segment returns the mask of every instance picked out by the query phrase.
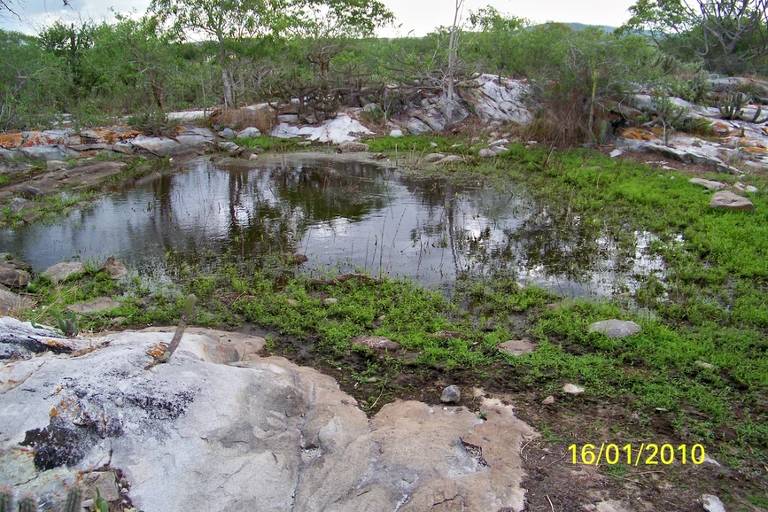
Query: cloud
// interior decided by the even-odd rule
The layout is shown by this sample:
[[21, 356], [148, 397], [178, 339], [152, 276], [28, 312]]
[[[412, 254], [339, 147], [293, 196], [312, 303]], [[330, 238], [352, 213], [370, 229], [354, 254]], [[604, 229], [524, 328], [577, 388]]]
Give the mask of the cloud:
[[[470, 11], [490, 4], [502, 12], [528, 18], [536, 22], [554, 21], [616, 26], [620, 25], [629, 18], [628, 9], [636, 0], [539, 0], [535, 1], [499, 0], [465, 0], [465, 18]], [[63, 7], [61, 0], [18, 0], [17, 10], [22, 20], [10, 16], [0, 19], [0, 27], [32, 34], [56, 20], [68, 22], [91, 19], [98, 21], [114, 19], [114, 12], [143, 14], [151, 0], [70, 0], [70, 7]], [[381, 34], [387, 36], [405, 35], [409, 33], [423, 35], [441, 25], [451, 24], [454, 0], [382, 0], [396, 15], [398, 20], [395, 26], [382, 29]]]

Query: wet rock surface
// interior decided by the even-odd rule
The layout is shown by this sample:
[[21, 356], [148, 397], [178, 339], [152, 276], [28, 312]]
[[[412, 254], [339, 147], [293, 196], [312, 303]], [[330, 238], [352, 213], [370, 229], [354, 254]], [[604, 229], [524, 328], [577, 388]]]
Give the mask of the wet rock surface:
[[[463, 407], [441, 408], [418, 402], [391, 402], [370, 420], [332, 378], [277, 358], [262, 358], [255, 354], [263, 347], [264, 339], [198, 329], [186, 334], [172, 361], [146, 369], [152, 358], [146, 353], [160, 343], [168, 343], [173, 333], [153, 331], [114, 333], [91, 341], [103, 347], [76, 358], [47, 353], [29, 360], [9, 363], [0, 368], [0, 400], [9, 412], [0, 417], [2, 461], [11, 484], [23, 484], [25, 491], [55, 499], [77, 471], [109, 461], [130, 485], [130, 499], [140, 510], [204, 510], [317, 511], [401, 510], [422, 511], [437, 507], [475, 511], [524, 509], [520, 447], [524, 441], [537, 435], [500, 402], [484, 398], [480, 406], [486, 421]], [[113, 491], [110, 475], [91, 475]], [[23, 452], [22, 444], [35, 449], [32, 462]], [[23, 375], [23, 385], [9, 386]]]

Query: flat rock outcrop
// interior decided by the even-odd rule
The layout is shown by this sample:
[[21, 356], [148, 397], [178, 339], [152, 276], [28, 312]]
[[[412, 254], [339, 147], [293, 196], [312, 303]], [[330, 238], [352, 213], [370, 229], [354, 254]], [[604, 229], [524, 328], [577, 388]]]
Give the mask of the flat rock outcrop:
[[463, 407], [432, 406], [412, 401], [390, 403], [370, 419], [332, 378], [277, 357], [259, 357], [264, 339], [201, 329], [190, 329], [170, 362], [151, 366], [153, 349], [171, 340], [172, 329], [109, 334], [88, 340], [93, 349], [77, 357], [47, 353], [0, 366], [0, 460], [20, 492], [30, 492], [52, 504], [62, 499], [63, 486], [73, 481], [78, 471], [108, 464], [130, 484], [123, 493], [140, 510], [379, 511], [465, 510], [470, 511], [523, 510], [525, 495], [519, 451], [523, 441], [537, 434], [514, 416], [511, 407], [490, 399], [482, 401], [482, 416]]

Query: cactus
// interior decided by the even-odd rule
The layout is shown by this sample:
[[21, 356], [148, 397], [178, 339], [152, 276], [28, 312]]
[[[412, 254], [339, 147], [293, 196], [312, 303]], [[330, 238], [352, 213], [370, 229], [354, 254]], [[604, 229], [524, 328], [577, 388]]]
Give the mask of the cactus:
[[80, 489], [76, 487], [72, 487], [68, 492], [66, 501], [62, 512], [81, 512], [82, 506], [82, 493]]
[[13, 495], [10, 489], [4, 488], [0, 490], [0, 512], [12, 512], [13, 504]]
[[19, 501], [18, 506], [18, 512], [37, 512], [37, 504], [36, 500], [32, 497], [26, 497]]
[[749, 102], [749, 97], [745, 94], [741, 92], [733, 92], [727, 94], [722, 102], [720, 103], [719, 108], [720, 112], [724, 119], [731, 120], [735, 120], [740, 119], [743, 114], [743, 108]]

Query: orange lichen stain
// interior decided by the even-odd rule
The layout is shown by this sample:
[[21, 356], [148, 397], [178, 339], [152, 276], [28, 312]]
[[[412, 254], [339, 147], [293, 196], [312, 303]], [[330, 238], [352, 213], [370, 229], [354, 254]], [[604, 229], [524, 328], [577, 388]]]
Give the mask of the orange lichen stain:
[[0, 133], [0, 147], [7, 149], [13, 149], [17, 148], [21, 146], [23, 141], [22, 133]]
[[763, 127], [762, 130], [765, 135], [768, 135], [768, 127]]
[[654, 133], [648, 130], [640, 128], [629, 128], [622, 131], [621, 136], [627, 139], [636, 140], [650, 141], [656, 139], [657, 137]]
[[717, 122], [712, 125], [713, 132], [717, 135], [724, 137], [730, 135], [731, 131], [731, 127], [721, 122]]
[[155, 359], [159, 359], [163, 357], [167, 350], [168, 346], [164, 343], [159, 343], [147, 349], [146, 354]]
[[742, 147], [741, 149], [746, 152], [748, 153], [755, 154], [768, 154], [768, 149], [764, 147], [760, 146], [750, 146], [746, 147]]
[[49, 413], [49, 417], [52, 418], [54, 418], [58, 416], [59, 414], [57, 409], [54, 405], [54, 407], [52, 407]]

